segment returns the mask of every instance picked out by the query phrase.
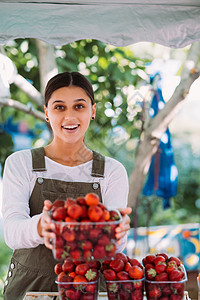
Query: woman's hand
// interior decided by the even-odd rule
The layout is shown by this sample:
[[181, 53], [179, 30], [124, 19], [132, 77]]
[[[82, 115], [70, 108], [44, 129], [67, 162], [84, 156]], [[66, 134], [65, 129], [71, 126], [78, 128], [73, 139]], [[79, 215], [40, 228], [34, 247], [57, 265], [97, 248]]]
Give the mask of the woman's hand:
[[53, 247], [51, 243], [50, 244], [50, 239], [55, 238], [55, 233], [54, 233], [51, 231], [55, 229], [55, 225], [51, 222], [51, 218], [49, 217], [48, 212], [51, 208], [52, 204], [49, 200], [45, 200], [41, 218], [40, 219], [38, 223], [38, 232], [40, 236], [44, 238], [44, 243], [47, 248], [52, 249]]
[[128, 208], [125, 208], [121, 209], [123, 208], [118, 209], [122, 216], [122, 221], [116, 229], [115, 232], [116, 230], [116, 237], [118, 240], [118, 244], [120, 244], [120, 240], [126, 235], [128, 230], [130, 229], [130, 217], [128, 215], [132, 212], [132, 208], [130, 207], [126, 207]]

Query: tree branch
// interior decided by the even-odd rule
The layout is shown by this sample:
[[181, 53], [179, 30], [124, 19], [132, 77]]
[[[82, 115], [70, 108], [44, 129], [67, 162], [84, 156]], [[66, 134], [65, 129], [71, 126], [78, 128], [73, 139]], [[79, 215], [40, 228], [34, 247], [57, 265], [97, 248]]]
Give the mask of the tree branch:
[[34, 109], [35, 108], [29, 107], [23, 104], [18, 101], [12, 99], [4, 98], [0, 98], [0, 105], [5, 106], [13, 107], [14, 108], [18, 110], [22, 111], [35, 117], [43, 121], [45, 121], [45, 115], [44, 113]]
[[130, 175], [129, 182], [130, 188], [129, 193], [129, 197], [128, 201], [130, 206], [134, 207], [143, 185], [144, 180], [149, 168], [151, 161], [152, 156], [154, 155], [157, 150], [160, 139], [162, 135], [166, 130], [169, 124], [179, 110], [181, 105], [186, 97], [191, 86], [194, 81], [198, 78], [199, 74], [195, 68], [198, 62], [200, 50], [200, 42], [197, 42], [192, 45], [190, 49], [186, 60], [184, 66], [182, 73], [181, 80], [170, 100], [168, 101], [163, 110], [159, 111], [155, 118], [149, 120], [144, 133], [143, 139], [140, 143], [138, 149], [135, 160], [134, 168], [132, 174]]

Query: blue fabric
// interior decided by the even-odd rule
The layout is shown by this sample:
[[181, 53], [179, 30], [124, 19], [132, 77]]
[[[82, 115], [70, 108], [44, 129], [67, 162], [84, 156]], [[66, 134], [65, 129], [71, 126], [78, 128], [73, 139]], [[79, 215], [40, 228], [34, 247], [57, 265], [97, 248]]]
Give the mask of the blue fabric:
[[[166, 131], [162, 137], [158, 149], [156, 153], [152, 158], [148, 174], [147, 180], [143, 189], [143, 194], [147, 196], [154, 195], [154, 194], [159, 197], [163, 198], [163, 209], [170, 207], [170, 198], [177, 194], [178, 176], [178, 171], [174, 161], [174, 156], [173, 149], [171, 143], [171, 136], [168, 127]], [[159, 107], [163, 108], [165, 103], [163, 98], [161, 89], [158, 89], [153, 96], [151, 105], [150, 110], [150, 116], [153, 117], [158, 113]]]

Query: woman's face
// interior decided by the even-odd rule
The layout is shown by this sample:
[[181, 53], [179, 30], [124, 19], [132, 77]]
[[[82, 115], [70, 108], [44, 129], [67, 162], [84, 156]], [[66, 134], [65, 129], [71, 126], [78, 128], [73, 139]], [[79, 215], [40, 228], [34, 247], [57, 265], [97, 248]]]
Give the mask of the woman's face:
[[54, 134], [54, 140], [61, 140], [67, 143], [74, 143], [78, 141], [83, 140], [86, 130], [87, 131], [91, 118], [95, 116], [96, 108], [96, 104], [92, 105], [91, 100], [84, 90], [82, 88], [72, 85], [72, 86], [60, 88], [53, 92], [48, 102], [48, 107], [44, 106], [45, 114], [47, 118], [48, 118]]

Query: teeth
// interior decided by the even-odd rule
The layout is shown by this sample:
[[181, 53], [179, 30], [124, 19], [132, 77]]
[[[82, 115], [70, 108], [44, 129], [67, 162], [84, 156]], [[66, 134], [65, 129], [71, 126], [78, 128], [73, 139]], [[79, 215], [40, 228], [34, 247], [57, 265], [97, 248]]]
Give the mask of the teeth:
[[62, 126], [66, 129], [74, 129], [78, 127], [78, 125], [70, 125], [66, 126]]

